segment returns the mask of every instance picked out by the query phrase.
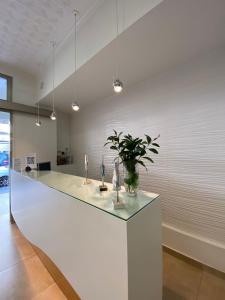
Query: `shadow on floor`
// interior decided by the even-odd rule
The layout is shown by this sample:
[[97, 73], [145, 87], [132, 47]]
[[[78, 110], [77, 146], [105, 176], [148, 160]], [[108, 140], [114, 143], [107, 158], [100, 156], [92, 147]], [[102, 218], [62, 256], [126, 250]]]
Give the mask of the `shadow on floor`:
[[164, 287], [163, 288], [163, 300], [188, 300], [182, 296], [179, 295], [174, 292], [175, 291], [168, 289], [170, 288]]

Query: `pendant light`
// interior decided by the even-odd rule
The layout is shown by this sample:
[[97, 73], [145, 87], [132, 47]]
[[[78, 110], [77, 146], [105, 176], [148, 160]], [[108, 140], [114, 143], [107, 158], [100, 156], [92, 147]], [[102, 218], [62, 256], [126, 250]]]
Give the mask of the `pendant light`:
[[40, 127], [41, 125], [40, 117], [39, 112], [39, 101], [37, 104], [37, 118], [35, 124], [36, 126]]
[[118, 93], [122, 92], [123, 88], [123, 84], [119, 79], [115, 79], [117, 80], [114, 80], [113, 85], [114, 90], [117, 94]]
[[[76, 76], [77, 64], [77, 17], [79, 13], [79, 11], [78, 10], [74, 10], [74, 70], [75, 76]], [[78, 111], [80, 108], [77, 102], [73, 102], [72, 104], [72, 108], [74, 111]], [[77, 90], [76, 81], [75, 83], [74, 86], [74, 95], [76, 101]], [[75, 82], [76, 80], [76, 78], [75, 77]]]
[[53, 87], [52, 92], [52, 112], [50, 116], [50, 119], [54, 121], [55, 120], [56, 120], [55, 103], [55, 94], [54, 96], [55, 88], [55, 47], [56, 43], [53, 41], [51, 42], [52, 46], [52, 89]]
[[74, 111], [78, 111], [80, 108], [78, 104], [76, 103], [72, 103], [72, 108]]
[[[113, 84], [113, 88], [115, 93], [119, 93], [122, 92], [123, 88], [123, 84], [121, 80], [118, 77], [118, 56], [117, 59], [117, 72], [116, 77], [118, 78], [114, 79]], [[119, 51], [118, 47], [119, 39], [118, 40], [119, 32], [119, 15], [118, 0], [114, 0], [116, 1], [116, 34], [117, 50], [117, 56], [119, 55]]]

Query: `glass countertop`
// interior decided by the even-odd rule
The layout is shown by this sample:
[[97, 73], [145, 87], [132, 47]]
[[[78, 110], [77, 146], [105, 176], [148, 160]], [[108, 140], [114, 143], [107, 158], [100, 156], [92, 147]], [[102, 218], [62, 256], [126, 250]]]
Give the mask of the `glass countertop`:
[[48, 186], [49, 187], [73, 197], [81, 201], [86, 203], [114, 216], [126, 221], [132, 217], [158, 197], [159, 195], [157, 194], [141, 191], [138, 192], [137, 197], [129, 197], [125, 191], [123, 186], [119, 194], [120, 199], [124, 202], [124, 207], [119, 209], [114, 209], [113, 200], [116, 200], [116, 191], [112, 191], [112, 184], [108, 183], [104, 183], [108, 186], [108, 191], [100, 192], [99, 190], [99, 186], [102, 182], [90, 179], [90, 183], [86, 185], [84, 184], [85, 178], [80, 177], [52, 171], [36, 171], [32, 170], [31, 172], [22, 172], [23, 175], [38, 181]]

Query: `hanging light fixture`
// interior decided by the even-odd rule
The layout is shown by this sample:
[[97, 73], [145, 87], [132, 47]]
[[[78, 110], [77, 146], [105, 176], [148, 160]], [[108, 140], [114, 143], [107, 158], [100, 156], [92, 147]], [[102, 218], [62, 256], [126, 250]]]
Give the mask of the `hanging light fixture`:
[[55, 119], [56, 121], [56, 115], [55, 111], [53, 111], [50, 116], [50, 119], [54, 121]]
[[113, 85], [114, 90], [117, 94], [118, 93], [122, 92], [123, 88], [123, 84], [119, 79], [115, 79], [117, 80], [114, 80]]
[[[74, 10], [74, 69], [75, 75], [76, 77], [77, 63], [77, 17], [79, 13], [79, 11], [78, 10]], [[72, 104], [72, 108], [74, 111], [78, 111], [80, 108], [77, 102], [73, 102]], [[77, 93], [77, 88], [76, 83], [75, 81], [74, 88], [74, 96], [76, 100], [77, 96], [76, 98]], [[76, 81], [76, 78], [75, 79]]]
[[55, 47], [56, 43], [53, 41], [51, 42], [52, 46], [52, 88], [53, 86], [52, 93], [52, 112], [50, 116], [50, 119], [54, 121], [55, 120], [56, 120], [55, 103], [55, 96], [54, 92], [55, 86]]
[[[122, 92], [123, 88], [123, 84], [121, 80], [118, 77], [118, 60], [118, 56], [117, 58], [117, 62], [116, 79], [113, 80], [113, 86], [114, 92], [118, 93]], [[119, 41], [118, 37], [119, 35], [119, 17], [118, 0], [114, 0], [116, 1], [116, 34], [117, 50], [117, 57], [119, 54], [119, 49], [118, 45]]]
[[36, 126], [40, 127], [41, 125], [40, 117], [39, 112], [39, 101], [37, 104], [37, 118], [35, 124]]
[[72, 103], [72, 108], [74, 111], [78, 111], [80, 108], [78, 104], [76, 103]]

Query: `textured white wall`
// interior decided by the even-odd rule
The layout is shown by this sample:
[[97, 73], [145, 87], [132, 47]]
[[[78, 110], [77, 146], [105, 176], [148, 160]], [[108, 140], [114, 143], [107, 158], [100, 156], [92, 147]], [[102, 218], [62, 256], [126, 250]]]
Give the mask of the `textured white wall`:
[[[223, 48], [198, 58], [184, 65], [175, 68], [166, 73], [126, 89], [122, 95], [104, 99], [82, 109], [74, 118], [72, 124], [72, 146], [78, 175], [83, 175], [83, 162], [84, 152], [89, 154], [90, 177], [99, 178], [99, 164], [101, 156], [104, 151], [102, 147], [108, 135], [112, 134], [112, 129], [141, 136], [145, 133], [155, 136], [160, 133], [160, 154], [155, 160], [155, 165], [149, 165], [149, 172], [141, 171], [141, 188], [150, 191], [161, 194], [163, 218], [164, 223], [175, 228], [225, 248], [225, 111], [225, 52]], [[113, 152], [106, 151], [107, 172], [108, 178], [111, 181]]]

